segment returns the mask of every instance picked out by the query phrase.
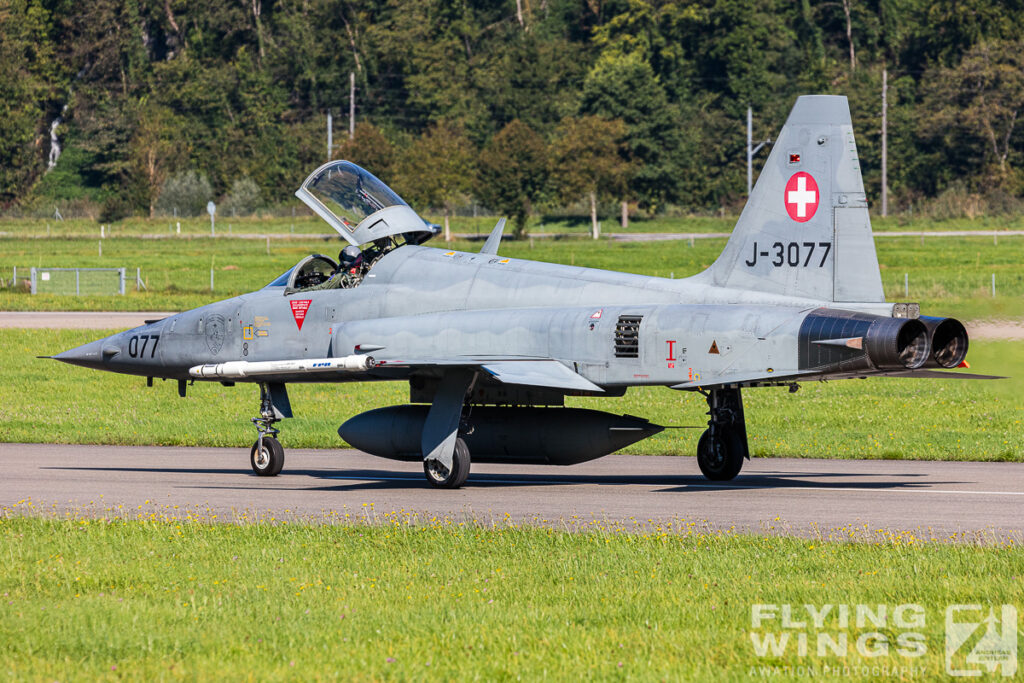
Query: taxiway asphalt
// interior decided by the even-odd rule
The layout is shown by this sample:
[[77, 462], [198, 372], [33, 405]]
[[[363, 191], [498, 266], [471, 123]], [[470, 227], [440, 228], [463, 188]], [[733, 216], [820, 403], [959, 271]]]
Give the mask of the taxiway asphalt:
[[614, 455], [570, 468], [476, 464], [466, 485], [461, 490], [436, 490], [425, 482], [420, 464], [386, 461], [352, 450], [288, 450], [283, 474], [273, 478], [256, 477], [249, 468], [248, 449], [96, 446], [0, 443], [0, 466], [3, 472], [0, 503], [7, 511], [28, 509], [24, 501], [31, 501], [33, 511], [98, 515], [143, 510], [202, 510], [228, 521], [242, 512], [319, 519], [396, 512], [498, 523], [505, 519], [563, 526], [601, 522], [632, 526], [671, 520], [693, 522], [701, 528], [844, 538], [849, 532], [910, 531], [919, 537], [947, 538], [956, 533], [970, 538], [1023, 540], [1024, 532], [1024, 464], [916, 461], [885, 461], [754, 458], [735, 481], [719, 484], [703, 480], [692, 457]]

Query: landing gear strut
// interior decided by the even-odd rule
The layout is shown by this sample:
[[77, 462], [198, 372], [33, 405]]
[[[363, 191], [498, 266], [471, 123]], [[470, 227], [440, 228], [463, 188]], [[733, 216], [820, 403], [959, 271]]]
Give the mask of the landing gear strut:
[[697, 460], [701, 471], [707, 479], [714, 481], [729, 481], [736, 477], [742, 468], [744, 458], [749, 459], [749, 454], [741, 394], [739, 388], [733, 389], [712, 389], [705, 395], [709, 408], [708, 428], [702, 435], [697, 446]]
[[470, 471], [471, 459], [469, 450], [463, 437], [472, 433], [472, 429], [464, 419], [466, 398], [476, 380], [476, 374], [468, 371], [456, 370], [447, 373], [441, 378], [425, 421], [421, 438], [421, 449], [424, 459], [424, 472], [429, 485], [440, 488], [459, 488], [464, 484]]
[[[260, 417], [250, 418], [258, 432], [258, 437], [251, 450], [250, 459], [252, 470], [259, 476], [275, 476], [281, 472], [284, 464], [284, 449], [275, 436], [280, 432], [273, 425], [282, 419], [281, 411], [275, 408], [273, 397], [274, 386], [260, 383], [261, 398]], [[278, 385], [283, 392], [283, 385]]]

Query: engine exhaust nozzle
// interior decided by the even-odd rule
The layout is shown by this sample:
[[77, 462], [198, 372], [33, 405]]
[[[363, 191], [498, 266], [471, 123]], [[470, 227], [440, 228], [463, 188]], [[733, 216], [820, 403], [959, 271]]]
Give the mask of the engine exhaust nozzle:
[[880, 369], [918, 369], [926, 363], [930, 354], [929, 334], [925, 324], [918, 319], [880, 318], [872, 322], [865, 336], [864, 345], [871, 363]]
[[927, 327], [930, 338], [931, 352], [930, 357], [924, 367], [954, 368], [960, 366], [966, 357], [969, 345], [968, 334], [964, 325], [956, 319], [923, 316], [918, 319]]

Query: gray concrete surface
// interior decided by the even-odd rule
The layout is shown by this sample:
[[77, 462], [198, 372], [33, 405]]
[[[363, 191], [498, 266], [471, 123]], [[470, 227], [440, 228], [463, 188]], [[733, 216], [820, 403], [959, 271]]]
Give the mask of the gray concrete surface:
[[48, 311], [14, 312], [0, 311], [0, 328], [35, 328], [58, 329], [129, 329], [143, 324], [147, 320], [161, 319], [174, 314], [165, 312], [80, 312]]
[[386, 461], [354, 451], [288, 450], [284, 472], [276, 478], [257, 478], [249, 469], [247, 449], [82, 446], [34, 444], [0, 444], [0, 506], [17, 511], [30, 499], [35, 509], [100, 514], [121, 504], [126, 510], [209, 508], [225, 520], [243, 511], [320, 518], [338, 513], [363, 514], [371, 505], [376, 515], [400, 511], [501, 521], [507, 514], [515, 520], [562, 525], [595, 519], [632, 525], [650, 520], [688, 520], [707, 527], [757, 532], [847, 537], [848, 529], [908, 531], [943, 538], [959, 532], [975, 538], [1020, 540], [1024, 529], [1024, 464], [846, 460], [754, 459], [734, 482], [716, 485], [700, 477], [694, 458], [617, 455], [569, 468], [475, 465], [465, 488], [453, 491], [432, 489], [426, 484], [419, 464]]

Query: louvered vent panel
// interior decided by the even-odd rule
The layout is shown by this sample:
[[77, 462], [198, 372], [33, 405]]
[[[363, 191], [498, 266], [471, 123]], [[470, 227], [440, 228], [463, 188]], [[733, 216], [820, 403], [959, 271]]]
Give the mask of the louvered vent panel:
[[620, 358], [638, 358], [639, 354], [639, 330], [642, 319], [642, 316], [632, 316], [625, 315], [619, 316], [615, 331], [615, 357]]

